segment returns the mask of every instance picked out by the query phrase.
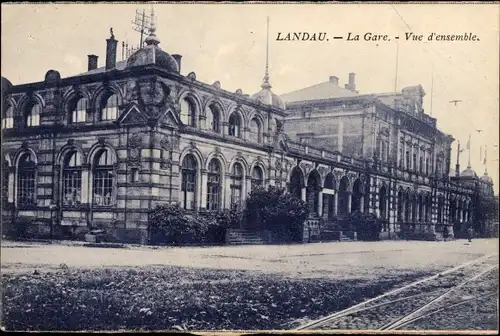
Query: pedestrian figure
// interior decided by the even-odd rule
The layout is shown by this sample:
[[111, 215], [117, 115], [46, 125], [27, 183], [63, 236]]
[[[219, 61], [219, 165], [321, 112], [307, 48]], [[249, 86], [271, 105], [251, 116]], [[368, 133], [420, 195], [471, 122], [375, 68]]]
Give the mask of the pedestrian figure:
[[474, 228], [470, 227], [468, 229], [468, 241], [471, 242], [473, 234], [473, 229]]

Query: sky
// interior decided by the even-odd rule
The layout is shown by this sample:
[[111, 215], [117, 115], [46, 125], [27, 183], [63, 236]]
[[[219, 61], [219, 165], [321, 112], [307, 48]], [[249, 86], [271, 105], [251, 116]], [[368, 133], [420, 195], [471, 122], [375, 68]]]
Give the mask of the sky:
[[[269, 62], [270, 80], [275, 93], [280, 94], [327, 81], [329, 76], [337, 76], [342, 87], [347, 81], [349, 72], [356, 72], [356, 88], [363, 94], [399, 91], [406, 86], [422, 85], [425, 91], [424, 110], [438, 120], [438, 128], [457, 139], [464, 148], [471, 134], [471, 165], [481, 176], [486, 169], [481, 159], [487, 146], [487, 168], [498, 194], [499, 120], [499, 29], [500, 16], [498, 4], [212, 4], [161, 4], [154, 5], [160, 47], [169, 53], [183, 55], [181, 74], [195, 72], [198, 80], [208, 83], [220, 81], [223, 89], [234, 92], [239, 88], [249, 95], [259, 91], [264, 73], [266, 48], [266, 16], [270, 18]], [[127, 41], [131, 45], [139, 45], [140, 34], [131, 28], [137, 9], [151, 10], [150, 4], [14, 4], [2, 5], [1, 73], [14, 84], [42, 81], [48, 69], [56, 69], [64, 78], [86, 71], [88, 54], [99, 55], [99, 66], [104, 66], [106, 41], [111, 26], [119, 43], [118, 61], [122, 54], [121, 41]], [[331, 36], [344, 36], [343, 40], [317, 41], [275, 41], [279, 31], [282, 36], [289, 32], [324, 32]], [[481, 40], [474, 42], [456, 42], [427, 41], [427, 36], [432, 32], [440, 34], [474, 34]], [[364, 33], [387, 34], [391, 41], [363, 41]], [[423, 34], [423, 41], [405, 41], [405, 33]], [[466, 150], [460, 157], [461, 171], [467, 167], [469, 154]], [[348, 33], [360, 35], [361, 41], [345, 41]], [[452, 149], [452, 169], [456, 162], [457, 140]], [[461, 100], [456, 106], [450, 100]]]

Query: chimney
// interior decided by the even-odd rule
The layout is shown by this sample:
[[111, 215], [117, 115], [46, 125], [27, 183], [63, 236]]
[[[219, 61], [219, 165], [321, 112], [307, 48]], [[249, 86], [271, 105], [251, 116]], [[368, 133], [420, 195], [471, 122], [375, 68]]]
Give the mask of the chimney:
[[107, 71], [116, 67], [116, 62], [117, 42], [118, 42], [114, 37], [112, 27], [110, 30], [111, 35], [109, 39], [105, 40], [107, 41], [106, 58], [106, 65], [105, 67]]
[[333, 84], [338, 86], [338, 79], [339, 81], [338, 77], [334, 76], [330, 76], [329, 78], [329, 82]]
[[349, 73], [349, 78], [348, 89], [354, 92], [356, 92], [355, 77], [355, 73]]
[[88, 71], [90, 71], [96, 69], [97, 69], [98, 65], [98, 56], [96, 55], [88, 55]]
[[181, 63], [182, 55], [177, 54], [173, 54], [172, 57], [174, 58], [178, 65], [179, 70], [179, 74], [181, 71]]

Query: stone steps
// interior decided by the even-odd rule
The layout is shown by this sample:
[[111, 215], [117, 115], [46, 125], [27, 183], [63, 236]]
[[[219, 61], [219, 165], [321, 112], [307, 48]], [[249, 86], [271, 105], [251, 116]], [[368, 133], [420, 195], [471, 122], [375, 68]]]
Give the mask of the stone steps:
[[260, 233], [248, 230], [240, 229], [233, 229], [228, 231], [227, 238], [226, 237], [227, 244], [232, 245], [256, 245], [265, 244], [266, 242]]

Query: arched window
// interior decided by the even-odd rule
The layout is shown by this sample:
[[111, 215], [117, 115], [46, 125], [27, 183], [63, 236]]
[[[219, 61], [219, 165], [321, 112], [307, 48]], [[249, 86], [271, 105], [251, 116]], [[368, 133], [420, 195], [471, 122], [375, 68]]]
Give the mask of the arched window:
[[80, 97], [76, 99], [75, 99], [70, 106], [70, 117], [69, 122], [72, 123], [78, 123], [85, 122], [86, 120], [86, 114], [88, 106], [88, 101], [86, 98]]
[[2, 165], [2, 204], [5, 208], [8, 202], [9, 190], [9, 171], [10, 167], [8, 161], [4, 159]]
[[237, 206], [241, 205], [242, 190], [243, 178], [243, 169], [241, 165], [241, 164], [237, 163], [237, 162], [233, 164], [233, 168], [231, 174], [231, 182], [230, 186], [231, 194], [231, 206]]
[[221, 196], [221, 182], [222, 176], [221, 167], [219, 161], [216, 159], [212, 159], [209, 164], [209, 167], [207, 177], [208, 178], [207, 183], [207, 210], [217, 210], [220, 208]]
[[404, 218], [406, 223], [410, 222], [411, 218], [411, 207], [412, 205], [410, 200], [410, 196], [408, 191], [405, 192], [404, 201]]
[[253, 191], [257, 186], [263, 186], [263, 173], [262, 169], [258, 166], [254, 166], [253, 170], [252, 168], [252, 172], [251, 187]]
[[397, 196], [397, 218], [398, 222], [402, 222], [404, 219], [404, 212], [403, 214], [404, 206], [404, 199], [402, 190], [399, 190]]
[[32, 205], [36, 204], [35, 162], [35, 161], [31, 153], [23, 153], [19, 160], [18, 167], [17, 196], [17, 201], [19, 205]]
[[423, 195], [419, 195], [418, 198], [418, 220], [419, 222], [423, 222], [424, 220], [424, 200]]
[[93, 204], [99, 206], [112, 206], [114, 202], [114, 168], [113, 166], [115, 162], [112, 153], [107, 149], [101, 149], [96, 155], [93, 164], [93, 168], [92, 172], [93, 176]]
[[431, 199], [431, 195], [429, 194], [428, 193], [425, 199], [425, 221], [429, 222], [431, 219], [432, 203]]
[[314, 169], [309, 175], [307, 182], [306, 195], [306, 200], [308, 204], [309, 208], [309, 213], [314, 216], [318, 216], [319, 214], [318, 208], [319, 198], [320, 182], [320, 178], [319, 173]]
[[443, 196], [439, 196], [438, 198], [437, 215], [437, 222], [438, 224], [442, 224], [443, 222], [443, 213], [444, 201]]
[[185, 98], [180, 100], [180, 110], [181, 108], [180, 115], [181, 121], [186, 125], [188, 125], [194, 127], [196, 126], [196, 119], [195, 106], [192, 101], [188, 98]]
[[362, 204], [361, 204], [363, 196], [363, 189], [362, 182], [358, 179], [357, 178], [353, 185], [352, 191], [351, 204], [351, 212], [359, 211], [363, 212], [364, 210]]
[[334, 198], [336, 186], [336, 181], [334, 176], [332, 173], [328, 173], [325, 179], [323, 193], [323, 217], [327, 217], [331, 221], [335, 216], [335, 198]]
[[250, 122], [250, 137], [251, 141], [259, 143], [261, 143], [261, 125], [258, 119], [257, 118], [253, 118]]
[[189, 153], [184, 159], [182, 163], [182, 174], [181, 197], [181, 203], [184, 209], [190, 210], [194, 210], [196, 206], [196, 197], [197, 167], [197, 163], [195, 157]]
[[116, 120], [118, 113], [118, 96], [115, 94], [109, 94], [111, 95], [106, 95], [104, 99], [102, 100], [101, 113], [101, 120], [105, 121], [106, 120]]
[[8, 105], [7, 109], [6, 109], [4, 114], [2, 116], [2, 129], [8, 129], [13, 128], [13, 122], [14, 110], [12, 106], [10, 105]]
[[300, 168], [296, 167], [292, 170], [290, 181], [289, 188], [290, 193], [294, 196], [299, 199], [301, 199], [302, 195], [302, 188], [305, 186], [304, 177]]
[[234, 113], [230, 116], [229, 121], [229, 128], [228, 132], [230, 136], [239, 137], [241, 136], [241, 119], [239, 115], [235, 113]]
[[35, 103], [29, 107], [25, 117], [25, 125], [28, 127], [32, 127], [39, 126], [40, 124], [41, 105], [39, 103]]
[[208, 108], [206, 112], [207, 119], [206, 120], [206, 127], [207, 129], [216, 133], [220, 133], [220, 114], [218, 108], [213, 104], [208, 107]]
[[379, 209], [380, 217], [382, 220], [386, 220], [387, 218], [387, 192], [385, 186], [382, 186], [379, 191]]
[[62, 195], [62, 199], [63, 205], [68, 206], [78, 205], [81, 204], [82, 175], [81, 158], [80, 153], [76, 151], [72, 151], [65, 156], [63, 163], [63, 172]]
[[349, 211], [349, 179], [345, 176], [343, 177], [342, 177], [339, 184], [338, 199], [338, 213], [339, 217], [344, 218], [348, 217]]

